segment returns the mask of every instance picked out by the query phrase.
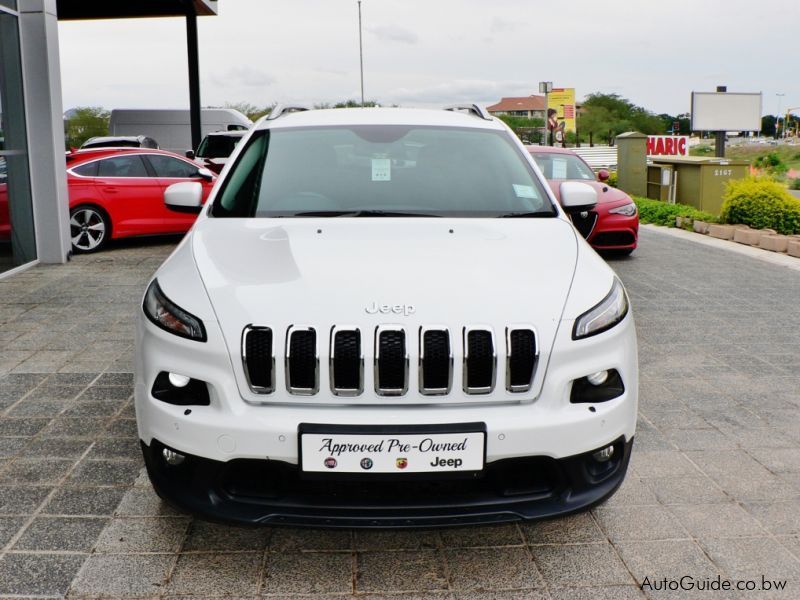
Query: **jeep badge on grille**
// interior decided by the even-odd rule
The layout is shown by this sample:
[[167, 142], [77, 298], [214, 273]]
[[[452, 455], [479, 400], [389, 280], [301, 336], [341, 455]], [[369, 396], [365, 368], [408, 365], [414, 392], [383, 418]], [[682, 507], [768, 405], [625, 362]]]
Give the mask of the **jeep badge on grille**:
[[373, 301], [371, 304], [365, 307], [366, 314], [394, 314], [408, 316], [414, 314], [416, 311], [416, 306], [409, 304], [396, 304], [392, 305], [388, 304], [379, 304]]

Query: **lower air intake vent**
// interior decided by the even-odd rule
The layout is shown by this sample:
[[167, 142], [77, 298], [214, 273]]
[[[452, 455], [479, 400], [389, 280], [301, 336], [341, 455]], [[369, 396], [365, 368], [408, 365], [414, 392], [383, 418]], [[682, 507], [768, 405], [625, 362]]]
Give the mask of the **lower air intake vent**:
[[361, 348], [361, 337], [359, 329], [351, 329], [334, 327], [331, 334], [330, 369], [331, 388], [335, 395], [352, 396], [359, 395], [363, 390], [363, 356]]
[[287, 389], [290, 393], [302, 395], [312, 395], [318, 392], [318, 356], [316, 348], [316, 333], [314, 329], [309, 327], [298, 327], [292, 326], [287, 333], [286, 363], [287, 381]]
[[493, 332], [488, 329], [464, 328], [464, 391], [469, 394], [488, 394], [494, 389], [495, 377], [496, 357]]
[[450, 393], [452, 370], [452, 354], [449, 333], [446, 329], [422, 328], [420, 332], [420, 369], [419, 384], [421, 393], [427, 395], [444, 395]]
[[531, 328], [507, 329], [507, 390], [511, 392], [524, 392], [530, 390], [538, 353], [535, 334]]
[[253, 392], [263, 394], [274, 392], [274, 373], [273, 340], [272, 330], [267, 327], [248, 326], [243, 332], [242, 345], [242, 357], [248, 384]]
[[408, 357], [404, 330], [398, 326], [379, 326], [376, 331], [375, 346], [375, 390], [378, 395], [403, 395], [407, 392], [408, 380]]

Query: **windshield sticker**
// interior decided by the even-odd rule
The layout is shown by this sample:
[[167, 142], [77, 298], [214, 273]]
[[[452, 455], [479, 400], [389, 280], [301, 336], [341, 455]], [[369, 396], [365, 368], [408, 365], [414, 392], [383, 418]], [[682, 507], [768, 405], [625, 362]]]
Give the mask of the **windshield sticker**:
[[372, 158], [372, 181], [391, 181], [391, 159], [385, 158]]
[[554, 157], [552, 161], [552, 172], [551, 179], [567, 179], [567, 160], [562, 158], [556, 158]]
[[534, 186], [516, 184], [512, 184], [516, 195], [519, 198], [536, 199], [537, 196], [533, 187]]

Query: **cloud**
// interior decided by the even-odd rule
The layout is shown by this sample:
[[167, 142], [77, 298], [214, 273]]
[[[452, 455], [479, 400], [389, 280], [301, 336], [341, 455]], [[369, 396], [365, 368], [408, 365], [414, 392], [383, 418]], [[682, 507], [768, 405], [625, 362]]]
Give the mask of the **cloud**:
[[216, 86], [223, 87], [237, 87], [241, 88], [270, 86], [275, 82], [274, 78], [267, 73], [258, 69], [247, 66], [238, 66], [232, 68], [221, 74], [216, 73], [211, 76], [211, 80]]
[[499, 101], [501, 96], [528, 95], [536, 93], [529, 82], [521, 81], [462, 80], [453, 80], [425, 87], [413, 88], [397, 88], [389, 91], [386, 95], [392, 102], [431, 104], [462, 102], [493, 103]]
[[490, 27], [490, 31], [494, 33], [502, 33], [514, 31], [519, 28], [520, 24], [519, 22], [511, 21], [498, 17], [494, 17], [491, 22]]
[[416, 33], [410, 30], [394, 25], [380, 25], [378, 26], [364, 28], [380, 40], [386, 41], [390, 41], [408, 44], [415, 44], [419, 41]]

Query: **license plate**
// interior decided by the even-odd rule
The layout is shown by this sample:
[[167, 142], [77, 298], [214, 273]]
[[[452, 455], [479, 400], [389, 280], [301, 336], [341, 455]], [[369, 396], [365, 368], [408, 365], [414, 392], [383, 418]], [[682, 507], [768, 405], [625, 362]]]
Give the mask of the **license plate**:
[[300, 441], [302, 470], [306, 472], [376, 473], [410, 473], [479, 471], [483, 469], [485, 452], [485, 434], [481, 432], [459, 432], [461, 433], [378, 434], [302, 433]]

